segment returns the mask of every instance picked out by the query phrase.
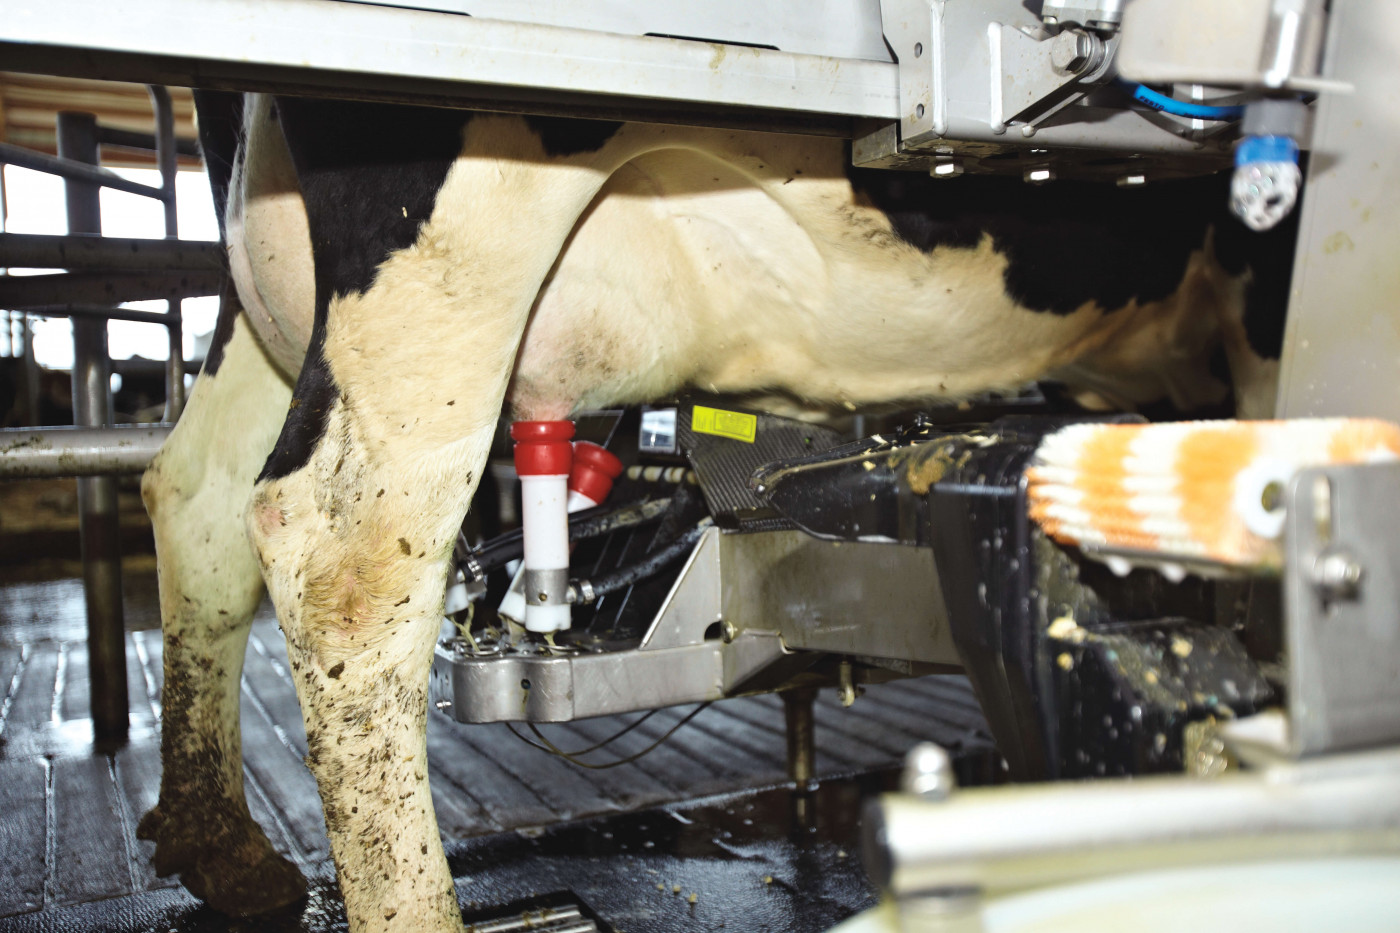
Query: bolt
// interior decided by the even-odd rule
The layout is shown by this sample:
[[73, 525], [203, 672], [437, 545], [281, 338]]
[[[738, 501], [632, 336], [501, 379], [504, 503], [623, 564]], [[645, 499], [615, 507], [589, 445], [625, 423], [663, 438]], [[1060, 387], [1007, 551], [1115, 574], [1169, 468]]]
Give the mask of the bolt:
[[733, 642], [737, 638], [738, 630], [732, 622], [725, 620], [722, 625], [722, 639], [724, 643], [728, 644]]
[[1347, 551], [1338, 549], [1320, 554], [1314, 562], [1313, 571], [1313, 581], [1323, 598], [1332, 600], [1353, 599], [1358, 595], [1365, 571], [1362, 565]]
[[1104, 44], [1097, 36], [1078, 29], [1068, 29], [1061, 32], [1051, 40], [1050, 58], [1052, 68], [1061, 74], [1076, 75], [1090, 71], [1102, 62], [1104, 54]]
[[935, 743], [919, 743], [906, 756], [901, 778], [901, 789], [906, 793], [922, 797], [929, 800], [942, 800], [947, 798], [956, 786], [951, 757], [945, 749]]

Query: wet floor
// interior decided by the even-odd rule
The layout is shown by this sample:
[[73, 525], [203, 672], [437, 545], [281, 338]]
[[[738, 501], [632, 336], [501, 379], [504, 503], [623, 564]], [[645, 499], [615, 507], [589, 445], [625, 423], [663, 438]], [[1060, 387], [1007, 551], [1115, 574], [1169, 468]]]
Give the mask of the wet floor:
[[[599, 928], [627, 932], [672, 930], [819, 931], [869, 904], [873, 896], [857, 855], [859, 799], [890, 779], [904, 751], [921, 739], [976, 746], [986, 742], [985, 725], [964, 679], [941, 677], [876, 686], [847, 710], [826, 690], [816, 704], [817, 773], [822, 784], [813, 796], [797, 795], [786, 782], [782, 703], [772, 695], [714, 703], [638, 762], [605, 771], [588, 771], [526, 745], [502, 725], [469, 726], [430, 716], [430, 773], [434, 799], [464, 912], [486, 916], [530, 904], [569, 899], [599, 920]], [[138, 566], [127, 576], [127, 659], [131, 728], [130, 741], [108, 755], [94, 752], [91, 742], [81, 586], [73, 579], [33, 579], [0, 588], [0, 930], [200, 931], [344, 929], [314, 782], [302, 763], [306, 748], [281, 636], [268, 610], [255, 623], [242, 686], [245, 770], [251, 808], [275, 844], [314, 881], [304, 906], [272, 920], [231, 921], [194, 902], [173, 880], [156, 878], [150, 869], [150, 844], [134, 839], [134, 822], [154, 803], [159, 781], [158, 730], [161, 650], [151, 569]], [[638, 718], [634, 714], [544, 728], [556, 746], [579, 749], [616, 733]], [[678, 723], [690, 708], [661, 711], [615, 743], [619, 758], [641, 750]]]
[[[825, 930], [875, 902], [876, 893], [867, 880], [858, 852], [858, 814], [860, 799], [884, 786], [884, 776], [829, 781], [808, 795], [785, 788], [746, 792], [630, 813], [449, 843], [448, 854], [463, 911], [469, 921], [537, 910], [543, 905], [571, 903], [596, 920], [600, 930], [623, 933], [669, 933], [676, 930], [793, 933]], [[233, 922], [199, 904], [178, 888], [1, 919], [0, 929], [17, 933], [101, 930], [120, 932], [221, 933], [239, 931], [328, 933], [345, 929], [343, 910], [327, 872], [321, 872], [304, 904], [272, 917]]]

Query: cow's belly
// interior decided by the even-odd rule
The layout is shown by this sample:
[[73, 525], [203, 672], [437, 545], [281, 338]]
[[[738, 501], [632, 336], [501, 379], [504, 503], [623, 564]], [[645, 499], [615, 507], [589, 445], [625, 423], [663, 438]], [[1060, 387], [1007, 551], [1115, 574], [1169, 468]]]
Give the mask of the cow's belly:
[[[1203, 348], [1214, 339], [1220, 292], [1212, 263], [1198, 255], [1177, 296], [1110, 316], [1091, 302], [1067, 315], [1027, 310], [1005, 293], [1006, 257], [986, 238], [974, 248], [940, 246], [926, 253], [895, 238], [883, 213], [854, 203], [839, 141], [691, 130], [677, 144], [640, 156], [613, 175], [577, 224], [540, 292], [516, 360], [508, 401], [518, 418], [561, 418], [573, 410], [657, 399], [688, 385], [725, 393], [778, 393], [807, 402], [851, 408], [881, 402], [961, 397], [990, 388], [1013, 387], [1056, 370], [1117, 403], [1137, 403], [1168, 395], [1190, 407], [1222, 389], [1200, 369]], [[314, 282], [306, 218], [277, 126], [255, 113], [249, 128], [248, 160], [259, 182], [230, 213], [231, 266], [249, 319], [272, 359], [288, 373], [297, 373], [311, 334]]]
[[576, 230], [538, 301], [517, 362], [510, 400], [520, 418], [561, 418], [572, 409], [654, 400], [687, 385], [721, 393], [754, 393], [822, 406], [851, 408], [881, 403], [963, 397], [992, 388], [1012, 388], [1058, 370], [1120, 405], [1172, 397], [1186, 407], [1217, 399], [1222, 387], [1198, 366], [1215, 334], [1215, 265], [1199, 254], [1192, 262], [1181, 290], [1166, 300], [1108, 315], [1092, 302], [1067, 315], [1025, 309], [1006, 293], [1007, 258], [986, 238], [973, 248], [939, 247], [927, 253], [894, 238], [884, 215], [853, 205], [836, 144], [800, 177], [783, 168], [784, 140], [770, 140], [762, 173], [721, 166], [692, 152], [668, 151], [641, 158], [614, 177]]

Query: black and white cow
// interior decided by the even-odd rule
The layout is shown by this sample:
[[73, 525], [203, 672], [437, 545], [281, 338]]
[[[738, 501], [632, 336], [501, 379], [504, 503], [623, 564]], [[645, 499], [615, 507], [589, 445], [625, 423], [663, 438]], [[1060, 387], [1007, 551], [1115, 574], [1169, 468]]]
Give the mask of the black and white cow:
[[[181, 422], [145, 476], [143, 491], [156, 527], [165, 646], [162, 796], [140, 831], [157, 842], [156, 864], [223, 911], [253, 913], [296, 899], [303, 883], [250, 817], [242, 786], [237, 690], [250, 619], [266, 582], [285, 632], [342, 893], [353, 930], [459, 930], [461, 921], [428, 790], [425, 735], [428, 675], [452, 546], [477, 484], [503, 404], [520, 418], [559, 419], [577, 409], [658, 399], [689, 385], [727, 393], [763, 393], [848, 409], [886, 401], [951, 399], [1055, 375], [1095, 398], [1128, 405], [1166, 398], [1186, 409], [1227, 391], [1206, 369], [1212, 351], [1223, 344], [1238, 379], [1269, 391], [1270, 365], [1251, 352], [1243, 320], [1247, 276], [1234, 258], [1222, 265], [1223, 229], [1212, 246], [1204, 210], [1224, 203], [1223, 186], [1147, 185], [1142, 191], [1066, 184], [1034, 189], [1014, 181], [851, 170], [843, 141], [763, 133], [250, 97], [226, 211], [226, 239], [243, 311], [227, 317]], [[206, 139], [222, 127], [208, 97], [201, 98]]]

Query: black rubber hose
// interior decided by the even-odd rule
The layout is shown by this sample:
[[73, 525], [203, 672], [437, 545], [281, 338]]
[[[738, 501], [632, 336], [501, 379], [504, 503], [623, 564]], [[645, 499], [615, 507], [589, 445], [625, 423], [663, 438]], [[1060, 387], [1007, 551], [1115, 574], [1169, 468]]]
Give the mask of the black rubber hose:
[[[660, 520], [672, 504], [669, 497], [631, 504], [610, 510], [598, 508], [573, 513], [569, 517], [569, 540], [576, 541], [596, 537], [621, 529], [639, 527]], [[523, 553], [523, 538], [520, 530], [516, 529], [486, 542], [469, 552], [475, 559], [475, 568], [470, 560], [459, 561], [469, 582], [480, 579], [510, 562], [521, 558]]]
[[571, 602], [581, 603], [595, 601], [598, 597], [625, 588], [654, 575], [672, 563], [689, 553], [704, 532], [713, 525], [712, 518], [706, 517], [665, 546], [632, 565], [587, 581], [580, 581], [570, 585]]

